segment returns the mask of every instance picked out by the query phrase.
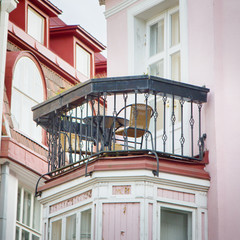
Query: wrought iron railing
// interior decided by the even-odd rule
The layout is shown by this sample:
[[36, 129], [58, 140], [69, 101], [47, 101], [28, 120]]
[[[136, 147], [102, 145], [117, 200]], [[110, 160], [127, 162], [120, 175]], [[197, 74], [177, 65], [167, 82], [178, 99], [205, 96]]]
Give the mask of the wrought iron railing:
[[33, 108], [34, 120], [47, 131], [49, 151], [48, 159], [49, 165], [49, 172], [61, 170], [66, 166], [72, 167], [76, 165], [85, 164], [87, 174], [87, 166], [90, 161], [96, 157], [108, 154], [113, 155], [137, 153], [141, 154], [144, 153], [154, 154], [158, 160], [158, 155], [185, 160], [202, 160], [204, 149], [204, 141], [207, 135], [202, 133], [201, 124], [201, 115], [203, 103], [207, 101], [207, 97], [208, 89], [152, 76], [143, 75], [139, 76], [93, 79], [78, 85], [38, 105]]

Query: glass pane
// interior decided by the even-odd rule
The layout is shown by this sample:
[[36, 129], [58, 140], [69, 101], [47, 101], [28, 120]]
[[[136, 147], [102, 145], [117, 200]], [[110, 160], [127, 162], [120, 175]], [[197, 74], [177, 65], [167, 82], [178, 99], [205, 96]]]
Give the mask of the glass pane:
[[16, 231], [15, 240], [20, 240], [20, 232], [19, 234], [20, 230], [19, 227], [16, 227]]
[[21, 240], [30, 240], [30, 233], [26, 231], [23, 229], [22, 230], [22, 236]]
[[81, 213], [81, 234], [80, 239], [83, 240], [90, 240], [91, 238], [91, 209], [90, 209], [88, 210], [87, 210]]
[[41, 214], [41, 205], [37, 199], [38, 198], [34, 198], [34, 204], [33, 219], [33, 228], [39, 231], [40, 231]]
[[163, 51], [164, 49], [164, 20], [162, 20], [157, 23], [151, 26], [150, 27], [150, 56], [152, 56], [158, 53]]
[[177, 12], [171, 15], [171, 46], [173, 46], [179, 43], [180, 41], [180, 31], [179, 16], [179, 12]]
[[34, 38], [41, 43], [44, 43], [44, 20], [45, 20], [42, 16], [32, 9], [33, 8], [28, 7], [28, 34], [30, 35]]
[[25, 190], [24, 191], [23, 206], [23, 223], [29, 226], [30, 226], [30, 220], [31, 204], [31, 193], [30, 193]]
[[151, 65], [150, 66], [150, 75], [158, 76], [160, 77], [164, 77], [164, 69], [163, 71], [164, 64], [163, 60], [161, 60]]
[[171, 57], [171, 79], [177, 81], [181, 81], [181, 65], [180, 52], [178, 52], [174, 54]]
[[62, 223], [62, 220], [59, 220], [52, 223], [52, 236], [51, 240], [61, 240]]
[[76, 238], [76, 214], [73, 215], [68, 217], [67, 216], [66, 223], [66, 240], [75, 240]]
[[17, 221], [20, 221], [20, 217], [21, 205], [21, 188], [18, 188], [18, 192], [17, 203]]
[[76, 69], [86, 76], [89, 77], [90, 77], [90, 54], [77, 44], [76, 47]]
[[40, 237], [36, 236], [37, 235], [32, 235], [32, 240], [40, 240]]
[[35, 63], [28, 57], [23, 57], [18, 60], [14, 72], [12, 87], [11, 112], [13, 116], [14, 127], [21, 130], [29, 136], [40, 142], [42, 138], [42, 130], [40, 126], [37, 127], [35, 122], [32, 120], [33, 114], [31, 108], [44, 100], [43, 84], [41, 75]]
[[180, 240], [185, 240], [189, 239], [188, 236], [188, 230], [192, 227], [188, 226], [188, 214], [183, 212], [176, 212], [169, 210], [165, 209], [161, 209], [161, 239], [168, 240], [175, 240], [173, 239]]

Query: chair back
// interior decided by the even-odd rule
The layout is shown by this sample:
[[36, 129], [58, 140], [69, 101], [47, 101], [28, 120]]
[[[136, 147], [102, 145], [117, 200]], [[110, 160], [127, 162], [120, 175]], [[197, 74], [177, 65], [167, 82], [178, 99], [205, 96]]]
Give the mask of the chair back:
[[136, 128], [142, 129], [146, 129], [146, 125], [148, 130], [149, 126], [150, 120], [151, 119], [153, 112], [153, 110], [151, 106], [143, 104], [132, 104], [131, 106], [130, 119], [129, 123], [129, 127], [135, 127], [135, 114], [137, 114], [136, 117]]

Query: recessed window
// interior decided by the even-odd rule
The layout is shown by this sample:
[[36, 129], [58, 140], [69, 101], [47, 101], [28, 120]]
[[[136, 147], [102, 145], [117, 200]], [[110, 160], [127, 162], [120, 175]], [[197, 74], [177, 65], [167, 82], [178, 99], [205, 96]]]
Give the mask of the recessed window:
[[80, 46], [81, 45], [76, 44], [76, 69], [83, 74], [89, 78], [90, 76], [90, 54]]
[[[82, 211], [81, 210], [71, 214], [67, 216], [61, 216], [56, 219], [52, 219], [51, 222], [51, 239], [53, 240], [70, 239], [91, 240], [91, 224], [92, 218], [91, 213], [91, 209], [87, 209]], [[78, 237], [77, 236], [78, 229], [80, 229], [80, 238]]]
[[27, 31], [29, 35], [30, 35], [39, 42], [43, 44], [44, 44], [44, 40], [45, 24], [45, 18], [42, 16], [40, 14], [30, 7], [28, 7], [28, 14]]
[[20, 131], [25, 134], [29, 137], [41, 143], [42, 141], [42, 130], [40, 126], [37, 127], [35, 122], [33, 120], [33, 114], [31, 108], [44, 100], [43, 84], [42, 77], [40, 73], [38, 68], [33, 60], [28, 57], [21, 57], [18, 61], [15, 66], [13, 77], [12, 85], [11, 108], [12, 119], [14, 124], [15, 129]]
[[31, 192], [22, 187], [19, 187], [18, 190], [17, 207], [16, 236], [16, 240], [25, 239], [27, 239], [40, 240], [41, 234], [40, 235], [41, 227], [40, 229], [41, 223], [41, 205]]
[[192, 230], [191, 217], [191, 213], [188, 212], [169, 209], [163, 209], [165, 208], [161, 209], [161, 227], [160, 231], [161, 239], [168, 240], [178, 239], [179, 240], [188, 240], [192, 239]]

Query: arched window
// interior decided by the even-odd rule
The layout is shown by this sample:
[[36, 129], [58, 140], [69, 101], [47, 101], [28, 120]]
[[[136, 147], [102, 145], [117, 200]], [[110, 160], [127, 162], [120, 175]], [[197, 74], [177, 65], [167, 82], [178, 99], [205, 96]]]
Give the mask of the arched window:
[[11, 107], [11, 112], [14, 125], [14, 128], [19, 130], [31, 138], [35, 140], [40, 143], [42, 142], [42, 131], [41, 127], [37, 127], [35, 122], [33, 120], [33, 114], [31, 108], [44, 100], [44, 93], [42, 76], [37, 65], [30, 57], [26, 56], [22, 56], [17, 62], [14, 69], [13, 76], [12, 84]]

